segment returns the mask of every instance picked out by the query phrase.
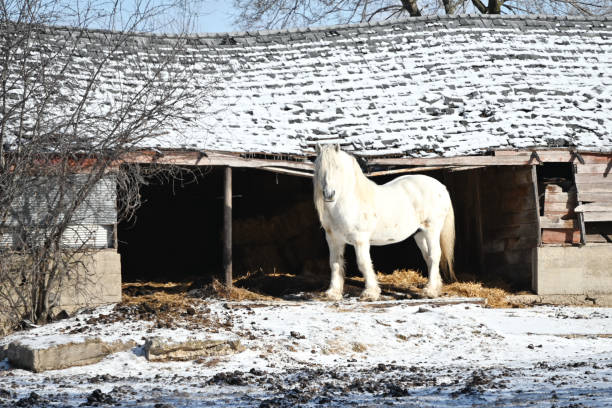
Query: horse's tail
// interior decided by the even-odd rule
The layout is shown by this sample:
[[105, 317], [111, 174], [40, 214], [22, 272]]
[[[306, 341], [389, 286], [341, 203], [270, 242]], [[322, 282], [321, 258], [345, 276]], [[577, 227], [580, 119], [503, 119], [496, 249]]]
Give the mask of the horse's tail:
[[447, 272], [447, 277], [453, 281], [457, 281], [454, 271], [453, 265], [454, 259], [455, 233], [455, 218], [452, 203], [446, 216], [440, 236], [441, 258], [440, 266]]

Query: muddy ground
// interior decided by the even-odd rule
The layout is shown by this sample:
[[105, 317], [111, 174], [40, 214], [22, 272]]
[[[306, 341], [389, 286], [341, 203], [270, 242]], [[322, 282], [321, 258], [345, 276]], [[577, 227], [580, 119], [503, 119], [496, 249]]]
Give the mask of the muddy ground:
[[[35, 374], [12, 367], [6, 360], [0, 363], [0, 407], [45, 407], [110, 406], [133, 407], [293, 407], [302, 406], [365, 407], [392, 406], [404, 407], [475, 406], [601, 407], [612, 406], [612, 309], [543, 306], [524, 308], [509, 304], [502, 310], [468, 302], [450, 305], [396, 299], [371, 303], [358, 302], [354, 293], [339, 302], [324, 302], [302, 293], [300, 300], [290, 301], [238, 291], [229, 297], [237, 300], [219, 298], [219, 288], [188, 289], [180, 285], [127, 284], [122, 304], [82, 312], [39, 328], [16, 333], [2, 340], [4, 344], [21, 338], [32, 342], [73, 341], [84, 336], [106, 339], [132, 339], [139, 345], [128, 351], [114, 354], [97, 364]], [[177, 362], [155, 363], [146, 361], [142, 345], [149, 336], [214, 338], [223, 335], [239, 339], [246, 350], [236, 354]]]

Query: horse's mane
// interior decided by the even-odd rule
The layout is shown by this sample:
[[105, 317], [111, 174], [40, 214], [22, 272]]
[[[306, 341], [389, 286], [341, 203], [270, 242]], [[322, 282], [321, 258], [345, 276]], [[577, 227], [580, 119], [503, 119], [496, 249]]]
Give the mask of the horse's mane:
[[[344, 154], [350, 158], [351, 165], [351, 169], [344, 169], [344, 171], [352, 171], [352, 175], [356, 181], [355, 185], [357, 194], [363, 199], [367, 199], [371, 194], [371, 186], [375, 185], [375, 183], [367, 178], [363, 172], [356, 158], [352, 155], [344, 151], [340, 151], [336, 154]], [[331, 159], [334, 155], [320, 154], [315, 161], [314, 182], [314, 202], [319, 216], [321, 216], [324, 208], [323, 194], [317, 182], [317, 177], [322, 169], [331, 165]]]

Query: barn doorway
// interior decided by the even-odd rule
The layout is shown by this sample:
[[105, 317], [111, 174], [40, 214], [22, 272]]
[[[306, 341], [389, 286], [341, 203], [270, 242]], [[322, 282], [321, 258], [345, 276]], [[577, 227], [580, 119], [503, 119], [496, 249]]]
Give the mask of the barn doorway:
[[[222, 280], [222, 260], [223, 168], [212, 168], [201, 172], [187, 172], [177, 179], [160, 181], [153, 180], [141, 189], [143, 205], [137, 210], [134, 219], [118, 224], [118, 245], [121, 256], [123, 282], [145, 282], [190, 281], [209, 282], [215, 278]], [[255, 274], [255, 279], [241, 281], [246, 286], [254, 284], [258, 274], [275, 275], [280, 282], [267, 289], [275, 295], [286, 292], [288, 283], [281, 276], [318, 276], [317, 283], [303, 288], [295, 287], [288, 290], [312, 290], [325, 289], [329, 282], [328, 249], [312, 200], [312, 182], [310, 178], [290, 176], [252, 169], [234, 168], [233, 173], [233, 268], [235, 279]], [[404, 268], [418, 270], [426, 275], [426, 265], [413, 239], [409, 238], [401, 243], [380, 247], [372, 247], [371, 254], [376, 270], [385, 273]], [[352, 247], [346, 246], [346, 277], [360, 276]], [[383, 178], [376, 178], [377, 183], [388, 181]], [[258, 283], [258, 289], [267, 290]]]

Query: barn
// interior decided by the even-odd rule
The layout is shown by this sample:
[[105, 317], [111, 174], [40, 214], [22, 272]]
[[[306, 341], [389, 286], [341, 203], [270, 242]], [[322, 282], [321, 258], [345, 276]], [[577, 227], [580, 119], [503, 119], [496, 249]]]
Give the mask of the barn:
[[[612, 137], [612, 22], [609, 18], [459, 15], [422, 17], [364, 24], [268, 31], [196, 35], [189, 38], [183, 52], [197, 82], [214, 83], [213, 104], [187, 107], [183, 116], [124, 161], [149, 165], [177, 164], [201, 172], [190, 182], [153, 183], [141, 190], [145, 201], [134, 222], [119, 223], [94, 211], [87, 224], [96, 226], [94, 245], [100, 249], [92, 264], [100, 283], [89, 303], [113, 302], [121, 298], [121, 279], [174, 279], [178, 276], [203, 277], [260, 270], [294, 273], [326, 273], [327, 248], [312, 203], [312, 173], [315, 144], [335, 143], [359, 158], [365, 172], [380, 184], [400, 174], [424, 173], [445, 182], [455, 205], [457, 238], [457, 270], [509, 280], [515, 288], [542, 294], [612, 294]], [[399, 267], [424, 268], [413, 242], [373, 249], [374, 267], [387, 272]], [[173, 36], [133, 33], [134, 44], [156, 53], [174, 41]], [[97, 188], [91, 206], [112, 210], [116, 196], [111, 182]], [[91, 30], [82, 38], [84, 50], [99, 49], [113, 32]], [[46, 27], [47, 39], [69, 35], [70, 28]], [[10, 233], [5, 231], [1, 241], [10, 247]], [[130, 71], [121, 74], [129, 84]], [[67, 294], [64, 304], [74, 303]]]

